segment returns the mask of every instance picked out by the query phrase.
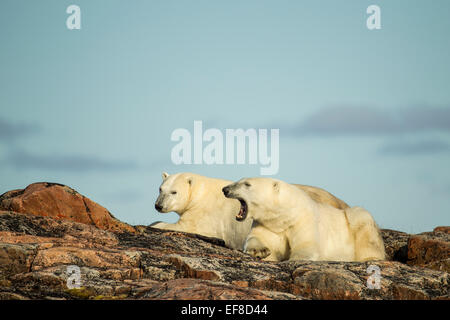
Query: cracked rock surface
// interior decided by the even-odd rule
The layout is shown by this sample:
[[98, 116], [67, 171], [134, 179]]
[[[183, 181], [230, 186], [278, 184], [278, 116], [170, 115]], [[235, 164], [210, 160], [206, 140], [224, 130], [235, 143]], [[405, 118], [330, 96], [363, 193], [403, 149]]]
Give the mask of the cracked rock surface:
[[[239, 251], [226, 248], [222, 240], [191, 234], [157, 229], [144, 226], [131, 226], [116, 219], [104, 208], [70, 188], [59, 184], [38, 183], [21, 190], [10, 191], [0, 196], [0, 299], [449, 299], [449, 261], [450, 227], [438, 227], [431, 232], [413, 235], [393, 230], [382, 230], [388, 256], [388, 261], [366, 262], [324, 262], [298, 261], [277, 263], [260, 261]], [[74, 288], [71, 284], [74, 275], [68, 274], [68, 265], [80, 267], [80, 285]], [[379, 270], [379, 283], [368, 270], [370, 264]], [[379, 289], [371, 289], [369, 284], [378, 284]]]

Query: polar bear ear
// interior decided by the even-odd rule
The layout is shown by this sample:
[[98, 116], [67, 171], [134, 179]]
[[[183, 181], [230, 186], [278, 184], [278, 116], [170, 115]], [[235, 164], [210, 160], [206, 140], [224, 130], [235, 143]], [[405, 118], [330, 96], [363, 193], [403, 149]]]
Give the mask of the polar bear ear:
[[162, 175], [162, 179], [165, 180], [168, 176], [169, 178], [169, 174], [167, 172], [163, 172]]
[[273, 182], [273, 187], [275, 192], [279, 192], [280, 187], [278, 182]]

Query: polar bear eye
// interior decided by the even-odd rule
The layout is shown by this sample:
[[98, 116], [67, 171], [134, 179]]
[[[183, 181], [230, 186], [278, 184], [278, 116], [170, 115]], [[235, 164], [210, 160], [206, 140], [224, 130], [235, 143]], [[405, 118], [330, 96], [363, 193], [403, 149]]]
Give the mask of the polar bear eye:
[[163, 192], [162, 191], [161, 187], [160, 189], [159, 187], [159, 193]]
[[172, 191], [171, 194], [175, 195], [176, 193], [177, 195], [177, 191]]
[[250, 187], [252, 185], [250, 183], [246, 182], [244, 183], [246, 187]]

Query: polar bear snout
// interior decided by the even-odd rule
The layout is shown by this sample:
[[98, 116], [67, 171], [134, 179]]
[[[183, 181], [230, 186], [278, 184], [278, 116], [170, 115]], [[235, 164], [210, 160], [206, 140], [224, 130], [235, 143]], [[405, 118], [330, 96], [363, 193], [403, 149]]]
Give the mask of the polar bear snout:
[[155, 203], [155, 208], [157, 211], [161, 213], [165, 213], [165, 207], [168, 207], [165, 204], [166, 197], [164, 195], [160, 195], [157, 199]]
[[160, 212], [161, 212], [163, 208], [160, 204], [156, 203], [155, 204], [155, 209]]
[[227, 186], [223, 188], [222, 187], [222, 191], [225, 197], [228, 197], [230, 193], [230, 188], [231, 187]]
[[225, 197], [235, 199], [239, 198], [238, 197], [236, 188], [237, 189], [238, 187], [236, 183], [235, 183], [228, 185], [222, 188], [222, 191]]

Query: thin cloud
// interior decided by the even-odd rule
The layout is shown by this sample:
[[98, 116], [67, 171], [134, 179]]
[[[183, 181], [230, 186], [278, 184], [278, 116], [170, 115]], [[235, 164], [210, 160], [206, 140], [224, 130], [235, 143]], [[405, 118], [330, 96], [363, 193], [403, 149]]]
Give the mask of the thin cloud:
[[450, 145], [444, 141], [438, 140], [424, 140], [426, 141], [404, 142], [399, 142], [387, 144], [381, 147], [378, 151], [379, 154], [388, 156], [391, 155], [409, 156], [414, 155], [432, 155], [437, 154], [446, 153], [450, 152]]
[[138, 167], [135, 162], [119, 160], [107, 160], [92, 156], [76, 155], [37, 155], [22, 151], [13, 151], [6, 159], [6, 163], [7, 163], [19, 169], [34, 169], [58, 171], [79, 172], [106, 171], [119, 171], [132, 170]]
[[408, 129], [417, 131], [422, 130], [443, 130], [450, 131], [450, 107], [448, 108], [415, 108], [406, 110], [403, 112], [403, 116], [405, 124], [407, 124]]
[[0, 118], [0, 141], [6, 141], [15, 139], [24, 136], [40, 132], [41, 130], [40, 126], [34, 124], [20, 123], [16, 123]]
[[283, 131], [293, 136], [303, 136], [312, 135], [316, 136], [371, 135], [392, 135], [404, 133], [412, 133], [437, 130], [440, 131], [450, 131], [450, 108], [427, 108], [423, 107], [415, 108], [408, 108], [392, 111], [391, 112], [374, 108], [369, 108], [346, 106], [339, 107], [330, 107], [321, 109], [296, 125], [288, 126], [281, 126]]
[[71, 155], [63, 155], [59, 154], [49, 155], [40, 155], [24, 151], [17, 148], [17, 139], [23, 137], [27, 137], [33, 134], [38, 134], [42, 132], [41, 127], [35, 124], [23, 123], [16, 123], [0, 117], [0, 141], [8, 147], [8, 151], [1, 161], [3, 165], [10, 165], [20, 169], [36, 169], [57, 171], [80, 172], [105, 171], [117, 171], [132, 170], [138, 167], [135, 162], [122, 160], [108, 160], [93, 156], [79, 155], [75, 154]]

